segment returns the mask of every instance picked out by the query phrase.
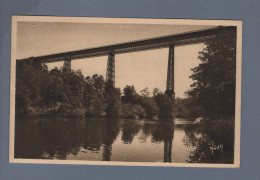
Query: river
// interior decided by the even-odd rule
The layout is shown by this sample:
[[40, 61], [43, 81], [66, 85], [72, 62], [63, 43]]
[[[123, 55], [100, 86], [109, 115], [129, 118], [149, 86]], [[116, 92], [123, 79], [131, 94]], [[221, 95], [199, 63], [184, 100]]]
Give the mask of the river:
[[220, 132], [205, 131], [201, 124], [195, 124], [185, 119], [175, 118], [169, 121], [143, 120], [117, 119], [119, 120], [104, 118], [67, 118], [45, 117], [16, 118], [15, 131], [15, 158], [38, 159], [52, 159], [75, 160], [102, 161], [150, 162], [198, 163], [233, 163], [233, 139]]

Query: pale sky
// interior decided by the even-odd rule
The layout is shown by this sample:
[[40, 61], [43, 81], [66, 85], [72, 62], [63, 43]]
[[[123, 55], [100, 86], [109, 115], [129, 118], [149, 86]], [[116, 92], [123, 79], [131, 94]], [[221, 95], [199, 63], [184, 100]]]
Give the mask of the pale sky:
[[[84, 49], [113, 44], [162, 36], [175, 34], [203, 29], [213, 28], [211, 26], [175, 25], [138, 25], [130, 24], [126, 25], [118, 24], [98, 24], [60, 23], [46, 22], [42, 23], [38, 22], [19, 22], [17, 30], [17, 59], [27, 58], [33, 56], [37, 56], [76, 50]], [[162, 91], [165, 91], [166, 87], [168, 52], [168, 48], [115, 55], [115, 86], [122, 89], [127, 85], [134, 85], [138, 93], [147, 86], [151, 93], [153, 88], [158, 88]], [[175, 48], [175, 91], [176, 97], [184, 98], [184, 92], [188, 90], [192, 80], [188, 78], [192, 73], [190, 69], [199, 65], [198, 52], [202, 50], [205, 46], [202, 44], [194, 44], [196, 45], [179, 46]], [[75, 60], [72, 61], [72, 69], [76, 70], [80, 69], [84, 76], [91, 76], [94, 74], [101, 74], [105, 77], [106, 72], [107, 56]], [[47, 64], [50, 70], [56, 66], [60, 67], [64, 64], [60, 62], [58, 63], [51, 63]]]

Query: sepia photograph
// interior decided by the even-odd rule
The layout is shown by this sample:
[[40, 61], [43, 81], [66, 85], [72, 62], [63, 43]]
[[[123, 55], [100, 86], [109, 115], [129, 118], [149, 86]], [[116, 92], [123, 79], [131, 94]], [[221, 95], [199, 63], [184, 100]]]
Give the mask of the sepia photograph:
[[10, 116], [10, 136], [9, 161], [13, 163], [81, 164], [109, 165], [152, 166], [215, 167], [240, 167], [241, 72], [242, 40], [242, 21], [220, 20], [160, 19], [124, 18], [57, 17], [45, 16], [13, 16], [12, 21]]

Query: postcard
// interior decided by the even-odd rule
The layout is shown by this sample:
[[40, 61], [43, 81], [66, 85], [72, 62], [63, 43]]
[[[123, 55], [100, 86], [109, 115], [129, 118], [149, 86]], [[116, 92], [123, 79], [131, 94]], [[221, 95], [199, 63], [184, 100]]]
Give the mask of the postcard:
[[12, 16], [11, 80], [10, 95], [10, 135], [9, 162], [14, 163], [73, 164], [102, 165], [151, 166], [213, 167], [235, 168], [240, 166], [241, 75], [242, 47], [242, 21], [226, 20], [157, 19], [126, 18], [55, 17], [47, 16]]

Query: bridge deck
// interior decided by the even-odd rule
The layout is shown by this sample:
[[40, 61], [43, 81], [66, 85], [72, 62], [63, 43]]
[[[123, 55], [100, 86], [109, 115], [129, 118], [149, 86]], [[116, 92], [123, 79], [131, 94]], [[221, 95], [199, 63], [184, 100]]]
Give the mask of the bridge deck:
[[[54, 62], [63, 61], [66, 59], [74, 60], [72, 59], [79, 59], [107, 55], [110, 53], [120, 54], [125, 53], [139, 51], [169, 47], [170, 44], [174, 44], [176, 46], [192, 44], [199, 43], [203, 42], [206, 39], [214, 37], [217, 34], [227, 29], [236, 30], [234, 26], [228, 26], [224, 27], [219, 27], [211, 29], [204, 30], [173, 35], [142, 40], [131, 42], [117, 44], [113, 45], [105, 46], [94, 48], [87, 49], [68, 52], [54, 54], [43, 56], [33, 57], [34, 60], [42, 62], [42, 63], [47, 62]], [[31, 58], [27, 58], [18, 60], [19, 61], [26, 61]]]

